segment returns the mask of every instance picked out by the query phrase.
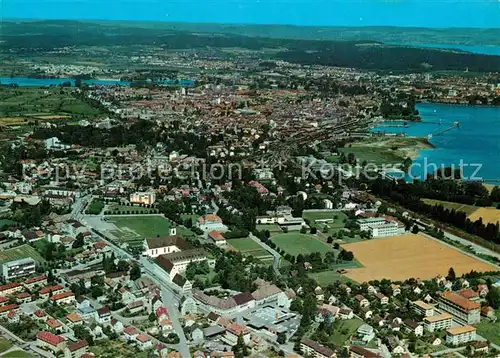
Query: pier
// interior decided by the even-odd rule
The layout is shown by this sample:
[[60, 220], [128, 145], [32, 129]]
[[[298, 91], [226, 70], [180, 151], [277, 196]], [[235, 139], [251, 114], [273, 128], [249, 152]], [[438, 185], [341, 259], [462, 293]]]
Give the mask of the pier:
[[443, 129], [441, 129], [432, 133], [427, 136], [428, 139], [431, 139], [432, 137], [441, 135], [455, 128], [461, 127], [460, 126], [460, 122], [456, 121], [458, 122], [455, 122], [450, 126]]

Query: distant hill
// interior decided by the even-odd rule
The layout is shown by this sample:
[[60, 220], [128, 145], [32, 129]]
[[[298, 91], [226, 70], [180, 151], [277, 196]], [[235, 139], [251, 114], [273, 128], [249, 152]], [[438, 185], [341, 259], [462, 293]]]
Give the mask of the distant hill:
[[[428, 71], [435, 70], [464, 71], [467, 67], [470, 71], [481, 72], [497, 72], [500, 68], [500, 56], [490, 56], [447, 50], [390, 45], [386, 42], [411, 42], [410, 38], [426, 38], [428, 42], [439, 42], [437, 38], [464, 42], [476, 37], [481, 37], [484, 43], [489, 37], [500, 43], [500, 29], [430, 29], [379, 27], [355, 28], [330, 28], [283, 26], [225, 25], [213, 24], [182, 24], [145, 22], [95, 22], [52, 20], [50, 21], [31, 21], [3, 22], [0, 28], [1, 34], [0, 51], [13, 50], [27, 55], [54, 48], [66, 46], [130, 46], [139, 45], [161, 47], [166, 49], [243, 48], [258, 51], [268, 48], [285, 49], [274, 55], [266, 55], [270, 60], [279, 59], [305, 64], [317, 64], [375, 70], [404, 71]], [[404, 37], [406, 33], [414, 37]]]

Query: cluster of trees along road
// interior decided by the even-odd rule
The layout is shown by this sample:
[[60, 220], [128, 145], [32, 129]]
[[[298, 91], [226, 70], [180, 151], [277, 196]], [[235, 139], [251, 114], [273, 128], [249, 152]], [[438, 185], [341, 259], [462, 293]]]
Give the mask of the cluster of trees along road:
[[438, 179], [430, 179], [424, 182], [406, 183], [402, 182], [396, 183], [392, 180], [378, 179], [371, 183], [371, 189], [374, 195], [389, 199], [415, 212], [420, 213], [444, 223], [451, 225], [468, 233], [479, 236], [488, 241], [496, 244], [500, 244], [500, 229], [499, 224], [483, 223], [481, 219], [472, 222], [468, 217], [466, 213], [452, 209], [445, 208], [441, 205], [430, 205], [421, 201], [421, 199], [431, 197], [442, 200], [464, 202], [467, 204], [485, 205], [490, 204], [495, 200], [499, 199], [500, 193], [497, 187], [490, 196], [487, 191], [480, 183]]

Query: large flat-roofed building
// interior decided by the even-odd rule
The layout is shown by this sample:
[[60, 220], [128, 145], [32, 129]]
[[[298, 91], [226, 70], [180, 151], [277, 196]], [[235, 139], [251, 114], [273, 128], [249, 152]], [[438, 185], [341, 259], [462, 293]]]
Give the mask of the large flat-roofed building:
[[453, 317], [451, 314], [447, 313], [443, 313], [443, 314], [425, 317], [423, 320], [424, 324], [424, 327], [427, 331], [432, 332], [439, 330], [446, 329], [448, 329], [452, 327]]
[[476, 328], [471, 326], [467, 325], [463, 326], [451, 328], [446, 331], [446, 343], [448, 344], [457, 345], [466, 343], [472, 341], [476, 340]]
[[153, 204], [156, 200], [156, 194], [155, 192], [151, 190], [152, 191], [142, 192], [136, 192], [132, 194], [131, 194], [129, 199], [131, 203], [149, 205]]
[[400, 223], [396, 221], [392, 220], [388, 220], [383, 217], [374, 217], [376, 218], [358, 219], [357, 223], [362, 231], [368, 231], [375, 238], [393, 236], [403, 234], [405, 230], [404, 226]]
[[2, 276], [5, 280], [9, 280], [14, 278], [26, 276], [30, 275], [36, 272], [36, 262], [31, 258], [26, 258], [7, 262], [2, 264]]
[[471, 301], [453, 292], [446, 291], [441, 293], [439, 301], [439, 308], [453, 315], [455, 321], [465, 324], [474, 324], [480, 322], [480, 310], [481, 308], [480, 303]]
[[419, 300], [412, 302], [412, 307], [415, 312], [426, 317], [433, 316], [434, 314], [434, 306], [423, 301]]

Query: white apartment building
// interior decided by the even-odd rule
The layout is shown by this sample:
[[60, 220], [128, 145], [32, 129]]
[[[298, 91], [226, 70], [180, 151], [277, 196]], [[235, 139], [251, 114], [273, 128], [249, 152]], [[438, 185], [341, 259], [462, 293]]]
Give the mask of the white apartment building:
[[472, 341], [476, 341], [476, 328], [471, 326], [467, 325], [466, 326], [462, 326], [448, 329], [446, 332], [446, 343], [448, 344], [457, 345], [466, 343]]
[[307, 339], [303, 339], [300, 344], [301, 351], [304, 355], [308, 357], [321, 358], [331, 358], [336, 357], [335, 352], [329, 348], [315, 341]]
[[412, 302], [412, 307], [415, 312], [426, 317], [433, 316], [434, 314], [434, 306], [420, 300], [419, 300]]
[[444, 313], [442, 314], [426, 317], [423, 319], [425, 329], [430, 332], [438, 331], [439, 330], [448, 329], [452, 327], [453, 318], [452, 314]]
[[156, 194], [155, 192], [151, 190], [152, 191], [142, 192], [136, 192], [130, 195], [129, 201], [132, 203], [137, 204], [151, 205], [152, 204], [156, 201]]
[[2, 277], [6, 280], [10, 280], [14, 278], [26, 276], [30, 275], [36, 272], [36, 265], [35, 261], [31, 258], [25, 258], [18, 260], [10, 261], [2, 264]]
[[441, 293], [439, 304], [439, 308], [446, 312], [450, 313], [454, 316], [454, 320], [460, 323], [465, 324], [474, 324], [480, 322], [480, 310], [481, 308], [480, 303], [471, 301], [455, 293], [448, 291]]
[[370, 232], [373, 238], [385, 237], [399, 235], [404, 233], [404, 227], [395, 221], [390, 221], [382, 217], [375, 217], [377, 218], [358, 219], [357, 223], [362, 231], [366, 231]]

